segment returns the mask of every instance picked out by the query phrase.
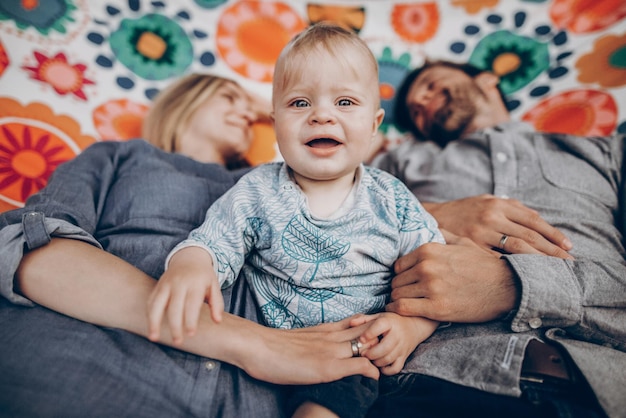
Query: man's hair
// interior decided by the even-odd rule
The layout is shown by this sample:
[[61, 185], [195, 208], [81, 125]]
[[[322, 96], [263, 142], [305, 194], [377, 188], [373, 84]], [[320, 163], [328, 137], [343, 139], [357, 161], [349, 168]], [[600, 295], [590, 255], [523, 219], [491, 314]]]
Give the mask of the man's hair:
[[[397, 92], [393, 107], [394, 122], [397, 128], [403, 131], [408, 131], [417, 139], [422, 139], [423, 135], [419, 132], [412, 119], [408, 108], [406, 104], [406, 99], [412, 84], [424, 70], [435, 67], [444, 67], [459, 70], [463, 72], [472, 78], [486, 71], [468, 63], [459, 63], [443, 60], [427, 61], [422, 66], [414, 69], [405, 77]], [[502, 101], [506, 104], [506, 98], [499, 86], [497, 86]]]
[[[289, 86], [293, 79], [300, 71], [303, 65], [321, 65], [313, 61], [314, 56], [312, 53], [321, 51], [329, 54], [337, 61], [357, 74], [363, 70], [363, 64], [351, 61], [350, 56], [346, 54], [346, 49], [357, 52], [365, 58], [367, 65], [371, 65], [378, 83], [378, 64], [375, 57], [365, 42], [356, 33], [335, 24], [326, 22], [321, 22], [310, 26], [298, 34], [285, 46], [277, 60], [275, 67], [273, 83], [273, 97], [277, 91]], [[379, 88], [377, 83], [376, 88], [376, 98], [379, 99]], [[320, 72], [325, 69], [319, 68]]]

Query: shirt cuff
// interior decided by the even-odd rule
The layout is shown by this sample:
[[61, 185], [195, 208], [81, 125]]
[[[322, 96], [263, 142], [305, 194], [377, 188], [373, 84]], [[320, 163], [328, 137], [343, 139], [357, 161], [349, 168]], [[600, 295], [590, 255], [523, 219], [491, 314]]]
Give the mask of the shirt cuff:
[[32, 250], [47, 244], [50, 242], [51, 238], [45, 226], [45, 215], [41, 212], [32, 211], [34, 212], [25, 212], [22, 217], [22, 225], [24, 234], [25, 242], [29, 250]]
[[582, 292], [573, 272], [566, 260], [540, 255], [517, 254], [503, 256], [510, 264], [521, 283], [521, 295], [518, 308], [513, 317], [511, 324], [512, 330], [516, 332], [522, 332], [543, 327], [567, 327], [578, 323], [582, 314]]

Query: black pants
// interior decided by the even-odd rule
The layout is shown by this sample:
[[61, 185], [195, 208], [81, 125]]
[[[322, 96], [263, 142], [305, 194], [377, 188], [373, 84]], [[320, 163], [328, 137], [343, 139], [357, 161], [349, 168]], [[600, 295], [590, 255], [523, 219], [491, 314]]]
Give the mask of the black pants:
[[287, 414], [289, 416], [302, 404], [307, 401], [319, 404], [329, 409], [342, 418], [364, 418], [370, 408], [377, 398], [378, 390], [378, 381], [358, 375], [356, 376], [350, 376], [334, 382], [319, 384], [293, 387], [293, 391], [289, 397], [289, 410]]
[[416, 374], [399, 374], [394, 376], [381, 377], [378, 399], [368, 414], [370, 418], [391, 417], [465, 417], [548, 418], [598, 418], [605, 417], [593, 394], [585, 384], [575, 385], [547, 379], [544, 383], [522, 382], [521, 387], [523, 394], [520, 398], [493, 394], [462, 386], [432, 377]]

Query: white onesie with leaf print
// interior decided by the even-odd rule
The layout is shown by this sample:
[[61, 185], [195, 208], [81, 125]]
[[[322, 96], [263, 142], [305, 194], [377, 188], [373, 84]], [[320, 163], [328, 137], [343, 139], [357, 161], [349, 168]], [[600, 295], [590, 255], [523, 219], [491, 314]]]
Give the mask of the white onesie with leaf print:
[[360, 166], [350, 195], [338, 210], [328, 219], [315, 218], [308, 209], [306, 196], [292, 179], [285, 163], [270, 163], [254, 169], [209, 208], [204, 222], [170, 252], [166, 264], [176, 251], [189, 246], [200, 246], [211, 253], [218, 278], [223, 288], [231, 285], [241, 272], [242, 278], [248, 280], [260, 306], [267, 325], [279, 328], [296, 328], [337, 321], [357, 313], [371, 313], [381, 311], [388, 301], [393, 264], [399, 257], [428, 242], [445, 242], [435, 220], [422, 206], [411, 192], [396, 178], [375, 168]]

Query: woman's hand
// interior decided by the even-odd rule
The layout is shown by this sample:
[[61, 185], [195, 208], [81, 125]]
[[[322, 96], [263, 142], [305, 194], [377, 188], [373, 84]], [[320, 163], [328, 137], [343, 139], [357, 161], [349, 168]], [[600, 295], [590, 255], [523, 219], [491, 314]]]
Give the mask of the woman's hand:
[[369, 359], [386, 375], [392, 375], [400, 372], [410, 354], [437, 329], [438, 322], [419, 317], [407, 317], [389, 312], [384, 312], [379, 314], [369, 315], [359, 315], [350, 322], [351, 326], [356, 326], [368, 324], [368, 326], [358, 340], [365, 345], [369, 345], [371, 347], [362, 349], [363, 356]]
[[272, 120], [270, 114], [272, 108], [271, 101], [257, 94], [251, 92], [247, 92], [249, 98], [251, 110], [256, 116], [255, 122], [262, 123], [266, 123], [271, 124]]
[[[368, 325], [350, 327], [350, 317], [342, 321], [324, 324], [309, 328], [289, 330], [273, 329], [247, 323], [237, 336], [249, 351], [247, 356], [243, 350], [234, 363], [252, 376], [261, 380], [281, 384], [311, 384], [328, 382], [352, 375], [361, 375], [375, 379], [379, 378], [379, 370], [365, 357], [352, 357], [351, 341], [359, 338]], [[360, 349], [364, 352], [370, 345], [366, 344]], [[224, 318], [231, 320], [231, 316]], [[241, 322], [240, 318], [235, 319]]]
[[[480, 246], [488, 250], [496, 249], [509, 253], [517, 253], [542, 254], [569, 259], [573, 258], [567, 253], [572, 247], [571, 242], [557, 229], [548, 224], [537, 212], [525, 206], [517, 200], [498, 198], [492, 195], [480, 195], [473, 197], [441, 203], [424, 203], [424, 207], [435, 217], [441, 228], [448, 230], [458, 235], [470, 238]], [[508, 236], [502, 245], [504, 235]]]

